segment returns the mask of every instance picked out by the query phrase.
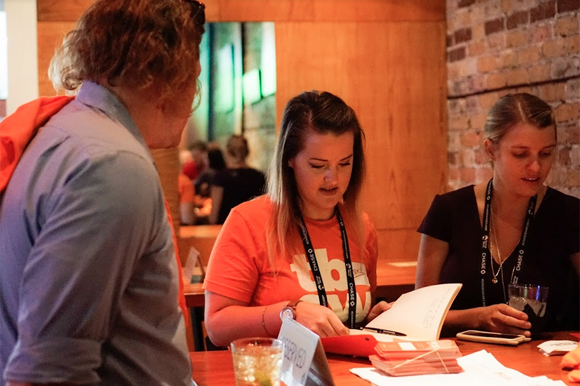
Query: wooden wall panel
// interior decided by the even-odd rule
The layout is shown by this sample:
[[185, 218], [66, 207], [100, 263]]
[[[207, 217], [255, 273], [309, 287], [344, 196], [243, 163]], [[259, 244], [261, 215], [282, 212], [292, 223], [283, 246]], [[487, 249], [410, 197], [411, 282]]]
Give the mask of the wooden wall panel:
[[242, 1], [222, 0], [206, 0], [208, 20], [225, 21], [318, 21], [322, 22], [327, 21], [341, 22], [350, 21], [374, 21], [445, 20], [445, 5], [444, 1], [406, 0], [396, 0], [392, 1], [380, 0], [287, 0], [283, 1], [277, 0], [246, 0]]
[[[180, 168], [178, 149], [176, 147], [167, 149], [151, 149], [152, 155], [158, 170], [163, 191], [165, 195], [170, 211], [172, 220], [179, 219], [179, 207], [178, 176]], [[183, 266], [185, 264], [188, 256], [186, 252], [182, 250], [182, 245], [178, 242], [179, 255]], [[179, 221], [173, 221], [174, 230], [176, 237], [179, 237]]]
[[75, 27], [75, 22], [38, 22], [37, 26], [38, 42], [38, 55], [39, 77], [39, 96], [48, 96], [57, 95], [48, 76], [48, 68], [53, 55], [57, 47], [59, 47], [66, 33]]
[[379, 229], [416, 227], [421, 220], [433, 195], [445, 188], [447, 170], [445, 110], [440, 101], [445, 99], [445, 82], [446, 78], [444, 28], [444, 23], [393, 23], [386, 25], [363, 25], [363, 36], [375, 36], [359, 44], [359, 50], [366, 52], [365, 59], [360, 62], [360, 67], [365, 66], [365, 74], [355, 70], [352, 81], [356, 91], [357, 111], [367, 132], [367, 151], [369, 166], [365, 198], [365, 206], [368, 211], [383, 213], [383, 217], [375, 219]]
[[[441, 0], [356, 0], [210, 0], [202, 0], [206, 6], [206, 20], [210, 21], [333, 21], [338, 22], [355, 21], [445, 21], [445, 1]], [[93, 0], [37, 0], [38, 21], [76, 21], [88, 6], [94, 2]]]
[[[276, 21], [277, 79], [276, 113], [279, 121], [285, 103], [300, 91], [314, 89], [328, 90], [340, 96], [355, 109], [365, 130], [368, 172], [363, 205], [377, 227], [381, 258], [395, 261], [416, 259], [419, 240], [416, 230], [435, 193], [444, 192], [447, 179], [446, 120], [445, 1], [400, 0], [245, 0], [205, 0], [207, 21]], [[45, 74], [56, 43], [94, 0], [38, 0], [39, 66], [41, 94], [51, 96], [54, 92]]]
[[420, 235], [415, 229], [385, 229], [377, 231], [379, 256], [381, 260], [393, 261], [400, 262], [415, 261], [417, 258]]
[[37, 0], [37, 18], [39, 22], [76, 22], [82, 14], [95, 0]]

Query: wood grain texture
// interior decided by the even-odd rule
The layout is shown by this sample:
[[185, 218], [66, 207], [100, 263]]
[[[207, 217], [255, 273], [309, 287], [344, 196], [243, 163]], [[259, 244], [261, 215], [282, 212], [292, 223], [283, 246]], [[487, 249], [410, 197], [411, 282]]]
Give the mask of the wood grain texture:
[[[150, 149], [159, 174], [161, 185], [170, 210], [172, 221], [173, 230], [176, 238], [179, 238], [180, 220], [180, 209], [178, 185], [178, 176], [180, 168], [178, 151], [177, 147], [165, 149]], [[179, 249], [180, 258], [183, 266], [187, 259], [187, 254], [183, 255]], [[180, 247], [178, 243], [178, 248]]]
[[56, 92], [48, 76], [48, 70], [50, 62], [56, 50], [60, 45], [66, 33], [75, 28], [75, 22], [38, 22], [37, 26], [38, 42], [39, 89], [39, 96], [49, 96], [56, 95]]
[[416, 228], [407, 228], [405, 229], [383, 229], [377, 230], [378, 247], [379, 255], [379, 260], [394, 262], [403, 262], [416, 261], [418, 254], [418, 250], [420, 238], [420, 234], [416, 230]]
[[76, 22], [82, 14], [90, 5], [94, 3], [94, 0], [37, 0], [37, 18], [39, 22]]
[[361, 22], [368, 21], [445, 21], [445, 3], [441, 1], [407, 0], [359, 0], [355, 2], [351, 0], [248, 0], [241, 1], [222, 0], [207, 0], [207, 18], [211, 21], [309, 21], [323, 22], [330, 21], [336, 22], [355, 21]]
[[[512, 346], [463, 341], [454, 339], [463, 356], [477, 352], [484, 349], [500, 363], [507, 367], [530, 377], [544, 376], [553, 380], [561, 380], [563, 384], [571, 386], [575, 385], [567, 379], [568, 371], [560, 368], [561, 356], [546, 356], [539, 354], [538, 345], [547, 340], [579, 340], [568, 332], [555, 332], [536, 337], [530, 342], [516, 347]], [[205, 352], [190, 352], [193, 371], [193, 378], [199, 386], [228, 386], [234, 384], [234, 370], [230, 351], [207, 351]], [[326, 354], [335, 386], [370, 386], [369, 382], [358, 377], [349, 371], [353, 368], [372, 366], [368, 358], [347, 356], [335, 354]], [[414, 384], [421, 384], [419, 380]]]
[[[359, 0], [355, 1], [349, 0], [204, 0], [206, 7], [206, 18], [208, 22], [223, 21], [332, 21], [336, 22], [353, 21], [445, 21], [445, 2], [441, 0], [436, 1], [430, 0]], [[87, 8], [92, 4], [95, 0], [37, 0], [38, 21], [76, 21]]]

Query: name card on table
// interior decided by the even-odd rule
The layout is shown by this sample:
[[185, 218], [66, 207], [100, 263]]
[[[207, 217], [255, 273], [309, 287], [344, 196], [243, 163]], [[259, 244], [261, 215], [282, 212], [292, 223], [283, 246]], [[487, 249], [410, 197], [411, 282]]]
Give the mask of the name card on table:
[[331, 375], [326, 356], [318, 335], [309, 330], [297, 322], [289, 318], [284, 318], [278, 338], [284, 342], [284, 354], [282, 368], [281, 380], [288, 386], [334, 386], [334, 382]]

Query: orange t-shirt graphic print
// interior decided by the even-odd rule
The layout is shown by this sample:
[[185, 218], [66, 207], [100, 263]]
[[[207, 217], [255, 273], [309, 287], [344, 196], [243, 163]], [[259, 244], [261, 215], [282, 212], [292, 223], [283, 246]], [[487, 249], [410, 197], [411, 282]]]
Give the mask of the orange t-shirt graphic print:
[[[274, 270], [269, 264], [266, 240], [266, 229], [273, 207], [266, 195], [244, 203], [233, 209], [225, 222], [213, 248], [204, 282], [204, 289], [220, 295], [235, 299], [251, 306], [262, 306], [297, 299], [319, 304], [318, 294], [305, 252], [278, 259]], [[344, 323], [348, 320], [347, 284], [341, 233], [336, 217], [325, 221], [304, 220], [321, 270], [329, 306]], [[377, 245], [376, 232], [370, 221], [365, 217], [365, 248], [369, 257], [365, 266], [362, 262], [363, 252], [352, 240], [349, 244], [357, 295], [357, 322], [363, 321], [370, 310], [372, 298], [371, 294], [376, 286], [376, 271]], [[346, 224], [347, 234], [353, 234], [353, 230]], [[301, 243], [297, 251], [304, 250]]]
[[[342, 247], [339, 243], [340, 250], [331, 255], [327, 249], [315, 249], [315, 254], [320, 270], [327, 298], [328, 305], [343, 322], [347, 322], [349, 309], [348, 300], [348, 294], [346, 270], [343, 258], [337, 258], [331, 259], [328, 255], [342, 256]], [[356, 322], [361, 322], [370, 311], [372, 299], [370, 289], [370, 285], [365, 266], [359, 262], [352, 262], [357, 296], [356, 303], [357, 308], [356, 311], [357, 318]], [[313, 303], [319, 303], [319, 299], [318, 292], [312, 272], [308, 264], [304, 264], [296, 263], [297, 260], [306, 261], [305, 255], [294, 256], [294, 262], [290, 266], [291, 270], [295, 273], [299, 285], [306, 293], [299, 299]], [[308, 269], [307, 273], [301, 266]]]

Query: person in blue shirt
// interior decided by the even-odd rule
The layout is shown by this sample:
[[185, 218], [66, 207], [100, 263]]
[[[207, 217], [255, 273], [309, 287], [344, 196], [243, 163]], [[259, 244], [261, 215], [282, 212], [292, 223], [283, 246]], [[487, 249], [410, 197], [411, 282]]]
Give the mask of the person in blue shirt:
[[[149, 148], [177, 147], [197, 93], [197, 79], [200, 71], [199, 46], [204, 29], [204, 5], [196, 1], [172, 0], [98, 0], [91, 5], [65, 39], [51, 63], [51, 75], [56, 87], [77, 93], [75, 98], [43, 98], [25, 105], [3, 121], [0, 133], [25, 134], [31, 138], [2, 138], [3, 150], [11, 156], [2, 159], [3, 182], [7, 180], [0, 209], [0, 386], [74, 384], [125, 385], [192, 385], [191, 366], [186, 340], [184, 315], [178, 301], [180, 278], [172, 232], [156, 167]], [[24, 150], [15, 146], [31, 140]]]

